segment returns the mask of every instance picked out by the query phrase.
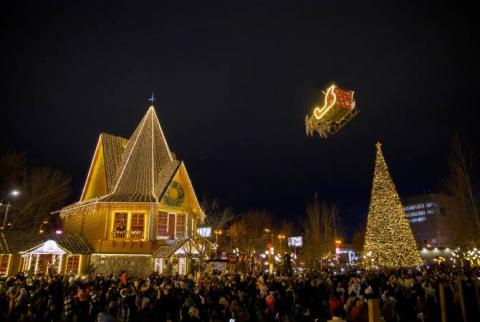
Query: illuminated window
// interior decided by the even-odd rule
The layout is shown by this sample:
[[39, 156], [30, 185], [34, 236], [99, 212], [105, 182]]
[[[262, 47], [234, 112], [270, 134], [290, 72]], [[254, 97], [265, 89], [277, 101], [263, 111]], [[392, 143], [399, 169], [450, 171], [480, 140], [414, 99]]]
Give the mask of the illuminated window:
[[115, 213], [114, 222], [114, 237], [117, 238], [126, 238], [127, 236], [127, 227], [128, 213], [122, 213]]
[[3, 254], [5, 255], [0, 255], [0, 276], [5, 276], [7, 273], [8, 268], [9, 260], [10, 255], [7, 255]]
[[176, 229], [176, 237], [179, 238], [185, 237], [186, 231], [186, 219], [184, 214], [177, 214]]
[[143, 239], [144, 235], [144, 229], [145, 215], [142, 213], [132, 213], [131, 221], [130, 226], [130, 237], [132, 238]]
[[167, 237], [168, 235], [168, 214], [165, 212], [160, 212], [158, 213], [157, 222], [157, 236], [160, 237]]
[[80, 256], [78, 255], [69, 255], [67, 259], [66, 269], [66, 273], [72, 273], [76, 274], [79, 272]]
[[422, 217], [417, 217], [411, 218], [409, 219], [410, 223], [426, 222], [424, 221], [426, 221], [426, 217], [424, 216], [420, 216]]

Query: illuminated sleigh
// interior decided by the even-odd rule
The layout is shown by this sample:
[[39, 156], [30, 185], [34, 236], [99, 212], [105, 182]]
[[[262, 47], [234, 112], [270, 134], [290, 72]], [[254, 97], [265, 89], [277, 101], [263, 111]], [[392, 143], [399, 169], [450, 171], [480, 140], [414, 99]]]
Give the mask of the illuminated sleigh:
[[324, 103], [322, 107], [315, 107], [311, 116], [306, 115], [305, 120], [306, 132], [307, 136], [313, 136], [314, 131], [317, 131], [321, 138], [325, 138], [337, 132], [355, 116], [359, 113], [355, 106], [355, 101], [353, 97], [354, 93], [353, 91], [345, 91], [333, 85], [328, 88], [325, 94]]

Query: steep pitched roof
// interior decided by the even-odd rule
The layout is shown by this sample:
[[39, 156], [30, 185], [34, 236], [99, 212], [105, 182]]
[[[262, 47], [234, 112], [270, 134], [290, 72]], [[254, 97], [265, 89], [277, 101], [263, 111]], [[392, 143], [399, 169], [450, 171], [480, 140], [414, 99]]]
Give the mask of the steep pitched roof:
[[112, 192], [116, 181], [118, 169], [119, 169], [123, 153], [126, 146], [129, 140], [116, 136], [105, 133], [101, 133], [102, 138], [104, 150], [104, 161], [108, 192]]
[[[197, 240], [193, 238], [189, 237], [176, 240], [173, 244], [159, 246], [158, 248], [153, 251], [153, 256], [160, 258], [168, 258], [172, 256], [176, 253], [180, 255], [187, 253], [191, 255], [198, 256], [201, 250], [204, 254], [208, 253], [207, 249], [213, 248], [215, 246], [209, 240], [204, 238], [200, 236], [197, 236]], [[198, 244], [199, 241], [202, 244]]]
[[[123, 138], [104, 133], [100, 134], [81, 198], [79, 202], [67, 206], [61, 209], [62, 212], [68, 210], [93, 204], [99, 202], [158, 202], [162, 199], [175, 175], [180, 171], [187, 172], [181, 162], [176, 159], [169, 148], [153, 106], [151, 106], [128, 141]], [[187, 173], [186, 175], [190, 191], [193, 193], [196, 204], [198, 204]], [[203, 219], [204, 215], [199, 206], [200, 211]]]
[[106, 201], [157, 202], [160, 196], [163, 192], [174, 174], [180, 163], [174, 159], [169, 148], [153, 106], [151, 106], [129, 140], [126, 146], [117, 172], [117, 176], [114, 188], [111, 194], [102, 199]]
[[59, 235], [53, 233], [51, 234], [39, 235], [33, 232], [26, 234], [2, 234], [4, 244], [0, 252], [9, 253], [25, 252], [37, 247], [49, 240], [53, 240], [64, 249], [71, 254], [91, 254], [93, 250], [80, 234], [65, 232]]
[[108, 194], [112, 192], [117, 178], [117, 173], [124, 149], [128, 141], [121, 137], [115, 136], [105, 133], [101, 133], [97, 142], [94, 154], [80, 200], [83, 201]]

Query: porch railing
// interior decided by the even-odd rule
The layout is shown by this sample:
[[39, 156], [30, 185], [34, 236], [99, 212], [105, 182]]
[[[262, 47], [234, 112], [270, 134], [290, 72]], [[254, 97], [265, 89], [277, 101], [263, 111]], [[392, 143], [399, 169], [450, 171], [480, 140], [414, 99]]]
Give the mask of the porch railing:
[[113, 238], [118, 239], [124, 239], [128, 238], [133, 239], [143, 239], [144, 237], [144, 231], [140, 230], [129, 231], [123, 230], [125, 231], [113, 231], [112, 234]]

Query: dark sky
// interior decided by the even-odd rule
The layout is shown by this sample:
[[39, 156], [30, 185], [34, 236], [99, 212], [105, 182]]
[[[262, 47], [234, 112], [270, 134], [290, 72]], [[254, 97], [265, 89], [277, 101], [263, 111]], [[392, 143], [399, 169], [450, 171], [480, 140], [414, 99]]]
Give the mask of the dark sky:
[[[199, 197], [217, 198], [236, 209], [265, 208], [279, 217], [300, 218], [307, 203], [317, 191], [320, 198], [337, 204], [349, 227], [353, 227], [366, 218], [372, 175], [376, 141], [381, 139], [385, 156], [400, 194], [406, 196], [437, 189], [445, 173], [451, 138], [456, 129], [466, 141], [474, 143], [478, 137], [476, 111], [479, 107], [479, 36], [476, 10], [460, 5], [414, 1], [328, 1], [256, 1], [255, 5], [240, 1], [154, 1], [147, 3], [136, 1], [115, 1], [100, 4], [96, 1], [39, 1], [2, 4], [1, 27], [0, 150], [25, 152], [33, 164], [55, 166], [73, 177], [74, 199], [78, 199], [100, 131], [129, 137], [147, 109], [147, 99], [153, 90], [158, 99], [156, 109], [171, 149], [185, 162]], [[355, 90], [359, 115], [340, 132], [327, 140], [305, 137], [304, 117], [321, 98], [321, 91], [333, 82], [344, 88]]]

